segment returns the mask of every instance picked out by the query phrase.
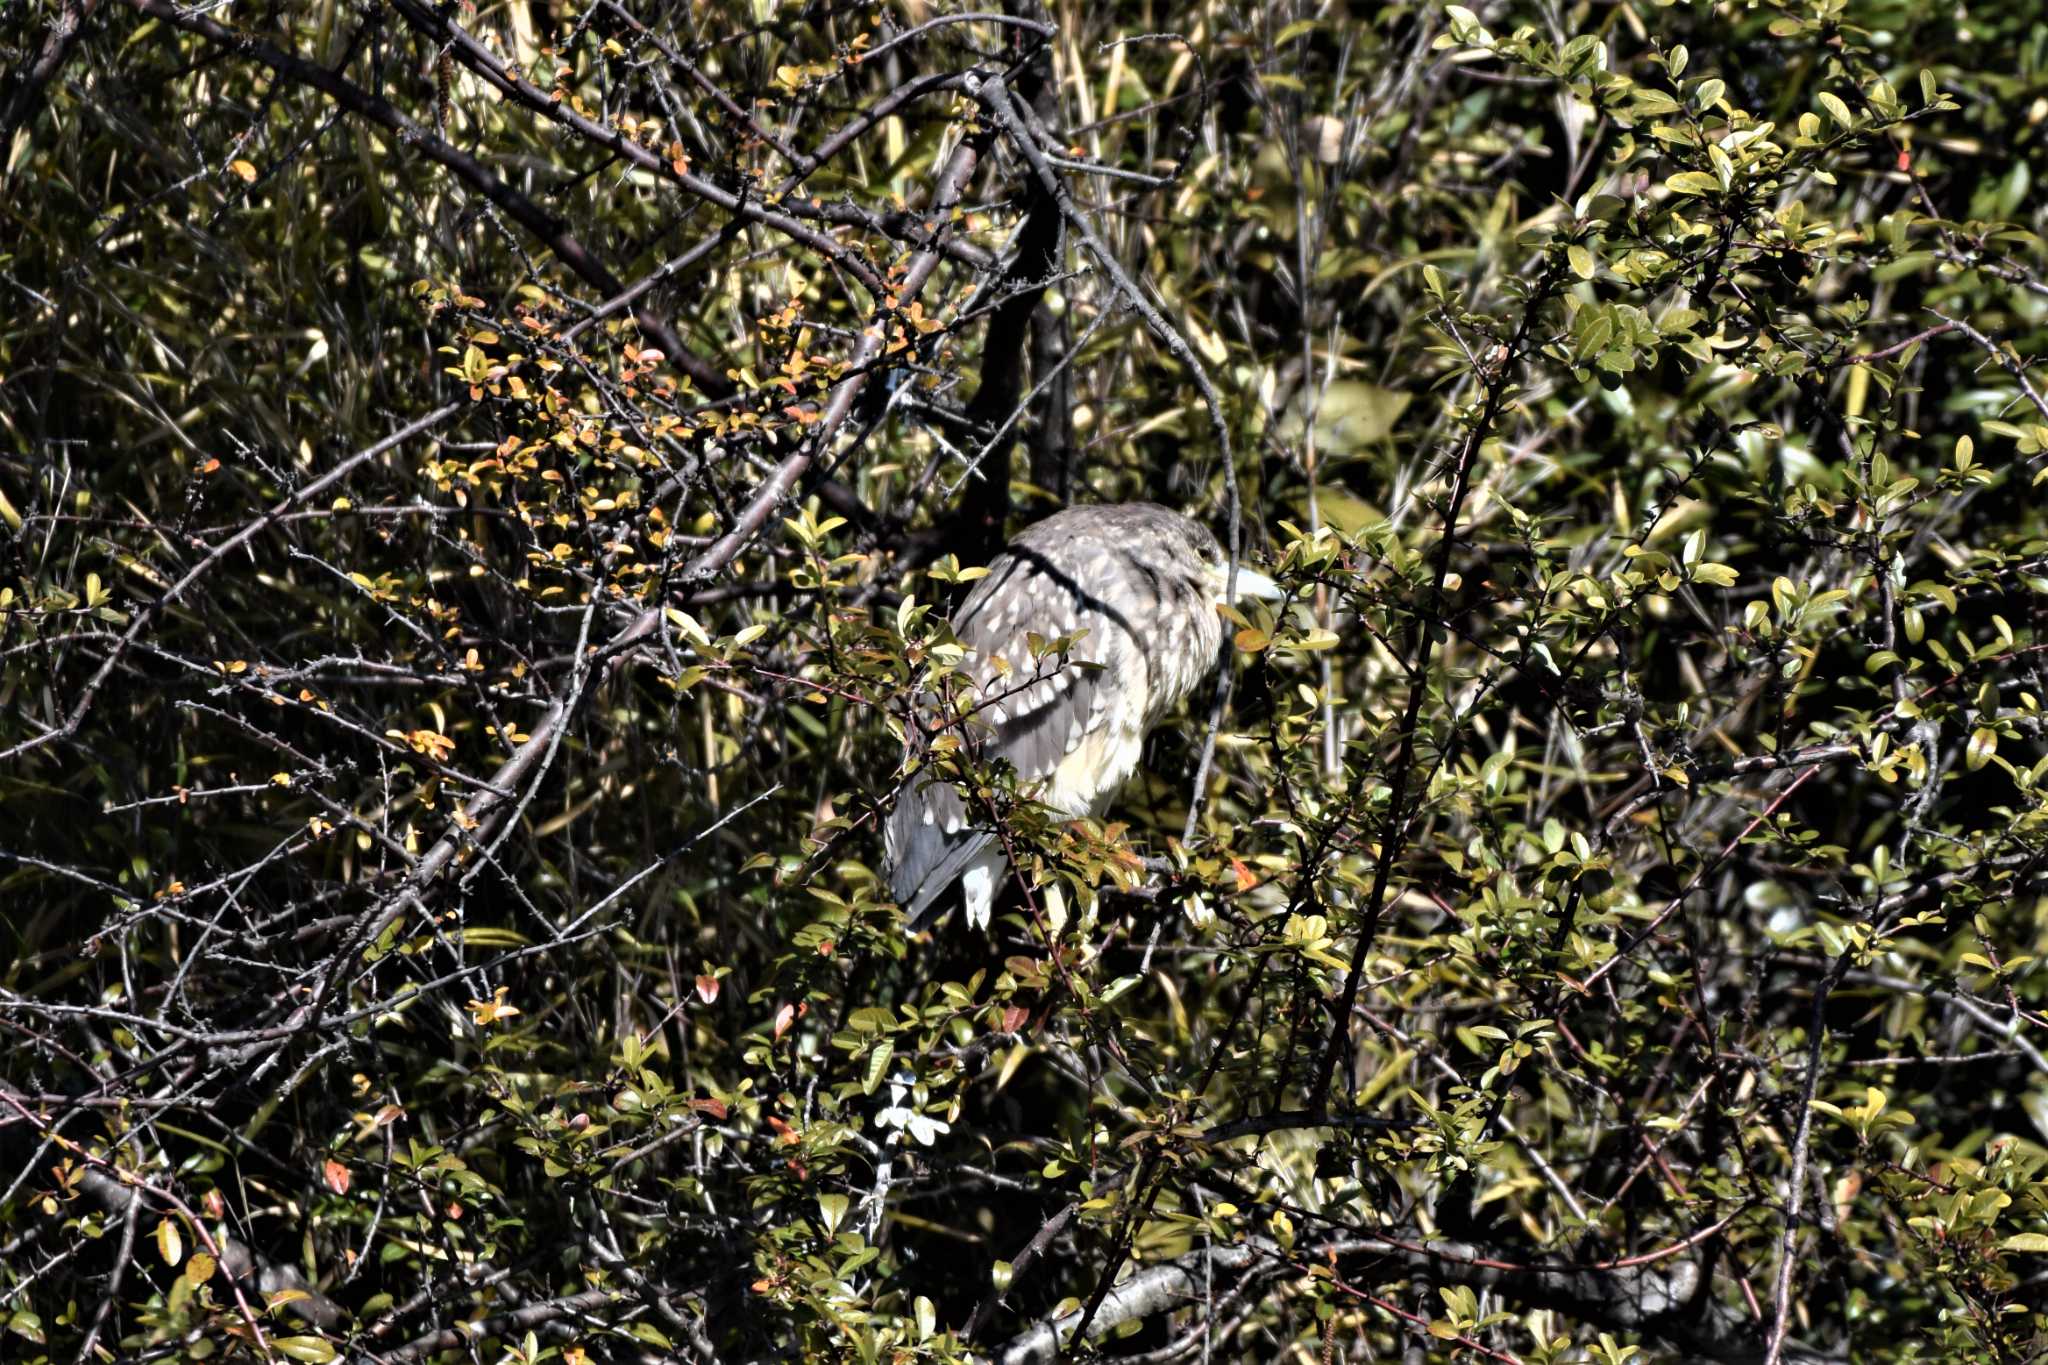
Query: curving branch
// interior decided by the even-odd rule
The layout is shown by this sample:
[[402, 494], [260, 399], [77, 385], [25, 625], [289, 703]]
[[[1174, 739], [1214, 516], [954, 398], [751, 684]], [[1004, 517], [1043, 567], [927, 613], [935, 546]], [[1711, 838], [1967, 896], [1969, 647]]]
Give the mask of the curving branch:
[[[1257, 1292], [1331, 1264], [1333, 1258], [1361, 1262], [1359, 1274], [1383, 1277], [1388, 1270], [1436, 1285], [1454, 1284], [1490, 1291], [1523, 1308], [1555, 1310], [1605, 1329], [1650, 1337], [1699, 1358], [1731, 1365], [1762, 1365], [1770, 1349], [1763, 1325], [1711, 1299], [1707, 1268], [1712, 1258], [1696, 1259], [1683, 1254], [1716, 1238], [1732, 1216], [1652, 1255], [1589, 1265], [1517, 1263], [1511, 1252], [1453, 1240], [1407, 1241], [1381, 1236], [1342, 1236], [1289, 1251], [1262, 1237], [1238, 1245], [1201, 1250], [1134, 1273], [1111, 1289], [1086, 1327], [1088, 1339], [1097, 1340], [1127, 1323], [1200, 1305], [1211, 1281], [1226, 1274], [1238, 1277], [1232, 1293]], [[992, 1358], [1001, 1365], [1047, 1365], [1070, 1352], [1084, 1313], [1077, 1310], [1045, 1319], [998, 1347]], [[1808, 1365], [1844, 1360], [1842, 1356], [1787, 1342], [1781, 1359]]]

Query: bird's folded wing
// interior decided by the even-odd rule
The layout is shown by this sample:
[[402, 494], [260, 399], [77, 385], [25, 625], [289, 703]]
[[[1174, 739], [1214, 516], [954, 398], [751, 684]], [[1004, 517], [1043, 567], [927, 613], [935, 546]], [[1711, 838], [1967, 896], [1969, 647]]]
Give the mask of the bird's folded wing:
[[[1113, 681], [1098, 661], [1112, 658], [1126, 628], [1077, 587], [1072, 565], [1036, 556], [1013, 554], [1000, 559], [963, 607], [954, 629], [969, 653], [967, 666], [980, 691], [976, 720], [987, 728], [981, 734], [981, 753], [1010, 762], [1022, 782], [1047, 777], [1101, 719]], [[1065, 658], [1055, 651], [1033, 656], [1032, 636], [1045, 643], [1080, 635]]]
[[[973, 712], [964, 725], [965, 742], [982, 758], [1007, 760], [1025, 785], [1047, 778], [1099, 722], [1113, 683], [1096, 659], [1124, 627], [1077, 586], [1076, 571], [1087, 567], [1027, 551], [1000, 556], [963, 605], [955, 621], [956, 635], [967, 651], [962, 669], [976, 685]], [[933, 903], [987, 849], [992, 837], [985, 828], [975, 828], [958, 792], [944, 779], [914, 778], [902, 793], [887, 825], [892, 893], [916, 929]], [[1034, 658], [1031, 637], [1047, 642], [1083, 634], [1066, 658], [1053, 651]]]

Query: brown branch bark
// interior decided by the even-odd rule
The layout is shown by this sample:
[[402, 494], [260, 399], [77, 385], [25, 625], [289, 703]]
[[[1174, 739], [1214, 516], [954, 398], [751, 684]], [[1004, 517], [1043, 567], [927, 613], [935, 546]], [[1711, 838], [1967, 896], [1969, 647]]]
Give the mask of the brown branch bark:
[[402, 1365], [445, 1351], [461, 1348], [482, 1339], [519, 1333], [569, 1317], [578, 1317], [626, 1298], [618, 1290], [600, 1289], [533, 1304], [500, 1315], [427, 1334], [388, 1351], [379, 1351], [374, 1358], [389, 1365]]
[[40, 98], [44, 89], [66, 62], [101, 0], [67, 0], [33, 61], [15, 72], [0, 88], [0, 144], [11, 143], [15, 133], [33, 119], [42, 107]]

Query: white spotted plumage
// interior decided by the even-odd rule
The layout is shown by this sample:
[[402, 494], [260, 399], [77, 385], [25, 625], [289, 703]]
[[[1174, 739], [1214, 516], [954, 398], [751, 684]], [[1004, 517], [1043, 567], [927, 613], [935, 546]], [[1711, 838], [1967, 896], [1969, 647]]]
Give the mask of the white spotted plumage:
[[[984, 758], [1006, 760], [1015, 770], [1021, 792], [1069, 818], [1099, 815], [1140, 762], [1145, 737], [1212, 667], [1221, 645], [1224, 560], [1213, 536], [1193, 521], [1151, 503], [1068, 508], [1024, 530], [993, 563], [955, 616], [954, 631], [966, 651], [961, 667], [982, 700], [960, 731]], [[892, 890], [914, 929], [937, 917], [934, 902], [956, 880], [961, 882], [970, 923], [986, 925], [1006, 862], [988, 831], [949, 783], [913, 772], [885, 828]], [[1239, 596], [1278, 595], [1270, 580], [1240, 567]], [[1055, 651], [1033, 659], [1032, 636], [1046, 642], [1077, 635], [1064, 661]]]

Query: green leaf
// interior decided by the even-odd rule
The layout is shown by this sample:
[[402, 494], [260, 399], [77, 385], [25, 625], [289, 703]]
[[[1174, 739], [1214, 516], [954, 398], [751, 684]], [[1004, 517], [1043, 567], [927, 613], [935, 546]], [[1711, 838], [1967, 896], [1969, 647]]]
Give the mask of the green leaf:
[[1318, 450], [1330, 456], [1349, 456], [1387, 437], [1411, 402], [1413, 395], [1362, 381], [1343, 380], [1331, 383], [1316, 401], [1313, 432]]
[[1980, 727], [1973, 731], [1966, 748], [1966, 767], [1973, 771], [1983, 768], [1997, 751], [1998, 734], [1990, 728]]
[[[31, 1310], [22, 1309], [16, 1311], [8, 1320], [6, 1325], [8, 1330], [38, 1345], [45, 1344], [46, 1337], [40, 1316]], [[190, 1355], [190, 1345], [188, 1344], [186, 1353]]]
[[872, 1095], [876, 1092], [888, 1070], [895, 1051], [893, 1043], [884, 1042], [870, 1050], [862, 1082], [863, 1092]]

